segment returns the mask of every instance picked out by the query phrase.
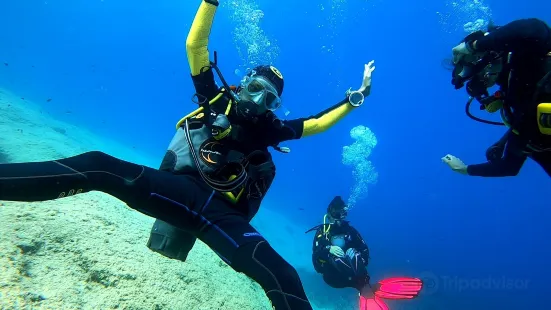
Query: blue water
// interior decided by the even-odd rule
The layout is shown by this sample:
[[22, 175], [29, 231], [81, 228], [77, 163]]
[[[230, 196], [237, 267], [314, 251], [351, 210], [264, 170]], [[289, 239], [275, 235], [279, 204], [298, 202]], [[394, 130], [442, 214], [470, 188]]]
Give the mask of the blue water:
[[[371, 96], [362, 107], [326, 133], [288, 144], [292, 154], [275, 156], [278, 166], [278, 176], [268, 196], [271, 207], [304, 226], [317, 225], [329, 201], [336, 195], [348, 196], [353, 183], [351, 168], [342, 164], [342, 147], [353, 143], [348, 132], [357, 125], [367, 126], [377, 135], [378, 143], [370, 158], [379, 175], [378, 183], [370, 186], [368, 195], [351, 211], [350, 218], [370, 245], [372, 259], [370, 270], [374, 277], [398, 273], [423, 276], [429, 279], [428, 292], [416, 303], [400, 303], [400, 309], [547, 309], [551, 299], [546, 292], [546, 278], [551, 276], [549, 261], [550, 180], [538, 166], [528, 160], [518, 177], [497, 179], [475, 178], [454, 174], [439, 159], [450, 152], [468, 163], [483, 163], [485, 149], [503, 134], [504, 128], [475, 123], [464, 115], [465, 92], [452, 90], [450, 73], [442, 68], [441, 61], [450, 56], [451, 48], [467, 34], [463, 29], [464, 23], [491, 16], [498, 25], [518, 18], [535, 17], [550, 21], [551, 2], [530, 0], [516, 2], [488, 0], [482, 4], [491, 11], [482, 10], [472, 1], [427, 1], [390, 1], [374, 0], [274, 1], [250, 1], [265, 13], [259, 25], [272, 44], [262, 52], [278, 51], [268, 59], [282, 71], [286, 81], [284, 103], [291, 112], [287, 118], [313, 115], [341, 100], [346, 89], [360, 87], [364, 64], [373, 59], [376, 63]], [[98, 134], [116, 139], [160, 160], [173, 133], [175, 122], [195, 106], [190, 101], [193, 90], [185, 53], [185, 40], [200, 0], [118, 1], [108, 0], [70, 1], [46, 0], [4, 1], [0, 4], [0, 61], [9, 65], [0, 66], [0, 86], [42, 105], [53, 117], [88, 128]], [[239, 51], [233, 32], [238, 26], [229, 1], [222, 0], [211, 37], [210, 51], [218, 50], [221, 69], [231, 83], [238, 83], [235, 69], [246, 70], [248, 61], [261, 59]]]

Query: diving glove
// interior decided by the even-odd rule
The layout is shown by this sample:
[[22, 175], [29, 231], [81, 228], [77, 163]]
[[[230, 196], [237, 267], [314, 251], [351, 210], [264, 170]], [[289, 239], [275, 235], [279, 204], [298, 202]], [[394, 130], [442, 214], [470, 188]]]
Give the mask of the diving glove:
[[467, 174], [467, 165], [466, 165], [458, 158], [452, 155], [448, 154], [442, 158], [442, 161], [448, 165], [453, 171], [458, 172], [463, 174]]
[[349, 259], [353, 259], [356, 254], [356, 250], [353, 248], [349, 248], [346, 252], [346, 257], [347, 255]]
[[340, 258], [344, 257], [345, 253], [344, 252], [340, 247], [336, 246], [331, 246], [329, 251], [331, 254]]

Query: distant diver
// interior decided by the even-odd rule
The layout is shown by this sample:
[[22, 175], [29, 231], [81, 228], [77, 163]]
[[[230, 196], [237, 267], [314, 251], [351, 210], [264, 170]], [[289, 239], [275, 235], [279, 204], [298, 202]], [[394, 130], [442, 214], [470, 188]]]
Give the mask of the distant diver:
[[[508, 130], [499, 141], [490, 146], [486, 153], [487, 163], [466, 165], [458, 158], [449, 154], [441, 159], [454, 171], [471, 176], [494, 177], [517, 176], [527, 158], [534, 159], [551, 177], [551, 28], [544, 22], [538, 19], [532, 18], [513, 21], [501, 27], [490, 25], [487, 32], [479, 31], [470, 34], [458, 45], [452, 49], [454, 68], [452, 75], [452, 83], [457, 90], [465, 86], [470, 98], [465, 108], [469, 117], [482, 123], [507, 126]], [[469, 108], [474, 99], [480, 103], [480, 109], [490, 113], [499, 112], [503, 122], [495, 122], [477, 118], [470, 113]], [[487, 90], [495, 85], [499, 86], [499, 90], [492, 94]]]
[[[265, 195], [273, 182], [276, 170], [268, 147], [284, 152], [290, 149], [278, 146], [282, 142], [322, 133], [361, 105], [370, 93], [373, 61], [366, 65], [360, 90], [347, 92], [345, 98], [332, 107], [312, 117], [281, 121], [273, 112], [280, 107], [284, 84], [283, 76], [278, 69], [269, 65], [261, 65], [248, 72], [236, 88], [227, 84], [218, 68], [215, 53], [213, 62], [209, 61], [208, 40], [219, 3], [215, 0], [203, 0], [200, 5], [186, 41], [186, 49], [199, 108], [181, 119], [176, 126], [176, 133], [158, 170], [121, 160], [98, 151], [88, 152], [72, 157], [58, 160], [0, 165], [0, 200], [23, 201], [45, 201], [92, 191], [101, 191], [122, 200], [131, 208], [157, 219], [148, 244], [151, 249], [171, 258], [184, 260], [198, 237], [236, 271], [244, 273], [263, 287], [275, 310], [312, 310], [296, 270], [279, 255], [249, 223], [256, 214]], [[217, 87], [214, 72], [220, 77], [223, 87]], [[296, 100], [309, 100], [308, 96]]]
[[360, 301], [360, 310], [384, 310], [389, 309], [382, 299], [411, 299], [417, 297], [423, 286], [422, 282], [419, 278], [397, 277], [382, 280], [372, 286], [367, 269], [369, 258], [369, 248], [357, 230], [346, 221], [347, 213], [347, 206], [340, 196], [336, 196], [329, 205], [322, 224], [310, 229], [306, 233], [316, 230], [313, 245], [312, 262], [316, 271], [323, 275], [323, 281], [333, 288], [343, 288], [350, 287], [358, 290]]

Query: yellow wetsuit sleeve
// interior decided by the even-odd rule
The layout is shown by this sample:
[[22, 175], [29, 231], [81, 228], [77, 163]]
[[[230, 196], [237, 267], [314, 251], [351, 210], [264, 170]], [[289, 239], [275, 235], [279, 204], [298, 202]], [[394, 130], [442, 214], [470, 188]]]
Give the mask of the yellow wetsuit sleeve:
[[312, 118], [310, 118], [304, 121], [302, 137], [314, 135], [323, 132], [328, 129], [334, 125], [351, 112], [355, 108], [347, 100], [337, 105], [330, 109], [325, 111], [318, 115]]
[[210, 66], [209, 53], [208, 46], [209, 38], [215, 14], [217, 9], [217, 5], [213, 4], [218, 2], [210, 1], [202, 1], [194, 19], [186, 41], [186, 52], [192, 76], [196, 76], [200, 74], [202, 70], [204, 70]]

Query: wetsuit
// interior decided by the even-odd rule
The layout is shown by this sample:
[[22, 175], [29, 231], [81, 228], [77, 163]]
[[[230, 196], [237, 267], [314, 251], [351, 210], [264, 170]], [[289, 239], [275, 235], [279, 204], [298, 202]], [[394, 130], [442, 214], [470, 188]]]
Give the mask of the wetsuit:
[[[324, 281], [330, 286], [334, 288], [342, 288], [349, 287], [358, 289], [360, 291], [368, 284], [370, 278], [367, 271], [367, 267], [369, 258], [369, 250], [365, 242], [357, 230], [351, 226], [344, 220], [341, 225], [323, 225], [317, 229], [313, 244], [313, 250], [312, 259], [315, 270], [323, 275]], [[346, 255], [340, 258], [330, 253], [330, 249], [331, 245], [339, 246], [345, 252], [352, 247], [356, 250], [356, 254], [351, 259]]]
[[[537, 19], [520, 19], [512, 22], [491, 32], [486, 36], [477, 40], [474, 46], [475, 52], [485, 52], [489, 51], [511, 53], [510, 60], [498, 77], [497, 83], [505, 94], [505, 105], [511, 107], [514, 112], [512, 126], [516, 131], [510, 135], [508, 131], [503, 157], [485, 163], [467, 166], [467, 173], [472, 176], [495, 177], [514, 176], [518, 174], [525, 161], [529, 157], [536, 161], [551, 177], [551, 137], [540, 134], [536, 120], [537, 106], [533, 97], [538, 83], [548, 71], [546, 64], [549, 60], [548, 54], [551, 50], [551, 30], [547, 24]], [[538, 98], [539, 102], [551, 102], [551, 98], [545, 97]]]
[[[551, 177], [551, 151], [541, 151], [535, 152], [528, 147], [529, 143], [523, 138], [509, 130], [502, 137], [499, 141], [495, 143], [488, 149], [487, 154], [488, 163], [469, 165], [467, 169], [469, 175], [473, 176], [494, 177], [516, 176], [519, 172], [527, 158], [531, 158], [541, 166], [547, 174]], [[488, 153], [492, 149], [494, 158], [489, 158]]]
[[[195, 172], [182, 173], [174, 170], [175, 159], [170, 149], [159, 170], [127, 162], [97, 151], [59, 160], [40, 162], [6, 164], [0, 165], [0, 200], [17, 201], [45, 201], [92, 191], [101, 191], [122, 200], [131, 208], [162, 221], [164, 228], [179, 235], [173, 242], [182, 242], [181, 252], [174, 255], [177, 259], [186, 256], [196, 237], [204, 242], [235, 270], [244, 273], [262, 286], [276, 310], [312, 309], [295, 269], [283, 259], [249, 223], [258, 210], [263, 196], [253, 195], [248, 190], [238, 202], [228, 200], [225, 194], [212, 189]], [[258, 150], [271, 158], [267, 148], [287, 140], [295, 139], [323, 132], [348, 114], [354, 108], [344, 99], [332, 108], [310, 118], [284, 121], [282, 126], [274, 126], [271, 118], [260, 118], [254, 123], [244, 121], [240, 123], [240, 118], [230, 112], [228, 116], [231, 122], [242, 129], [241, 143], [232, 143], [232, 147], [244, 154]], [[211, 98], [218, 92], [209, 63], [208, 38], [218, 3], [210, 0], [201, 3], [187, 39], [186, 45], [193, 81], [198, 93]], [[272, 178], [264, 182], [254, 182], [254, 189], [259, 189], [264, 194], [270, 188]], [[223, 96], [211, 108], [218, 113], [229, 99]]]

